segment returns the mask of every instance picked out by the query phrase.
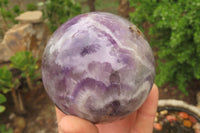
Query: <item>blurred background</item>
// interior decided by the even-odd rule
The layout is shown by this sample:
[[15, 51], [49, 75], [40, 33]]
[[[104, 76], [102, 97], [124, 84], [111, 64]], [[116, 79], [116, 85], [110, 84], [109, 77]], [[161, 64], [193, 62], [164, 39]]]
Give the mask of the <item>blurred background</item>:
[[[63, 23], [74, 16], [91, 11], [99, 11], [110, 12], [121, 16], [129, 20], [139, 27], [143, 31], [153, 50], [156, 61], [156, 70], [157, 72], [155, 82], [159, 87], [160, 99], [176, 99], [184, 101], [192, 105], [199, 107], [200, 101], [200, 12], [200, 0], [111, 0], [25, 0], [0, 0], [0, 133], [57, 133], [57, 125], [55, 115], [54, 106], [44, 90], [41, 77], [41, 59], [44, 48], [48, 40], [54, 31]], [[194, 132], [194, 130], [187, 130], [190, 132]]]

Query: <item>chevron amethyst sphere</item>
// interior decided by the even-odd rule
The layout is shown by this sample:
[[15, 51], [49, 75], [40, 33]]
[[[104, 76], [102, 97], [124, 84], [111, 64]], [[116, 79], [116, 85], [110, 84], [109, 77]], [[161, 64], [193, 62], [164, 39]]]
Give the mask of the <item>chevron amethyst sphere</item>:
[[99, 12], [93, 12], [80, 15], [73, 18], [65, 23], [57, 29], [50, 39], [45, 49], [42, 64], [42, 74], [44, 86], [48, 94], [57, 107], [66, 114], [74, 115], [88, 120], [94, 123], [105, 122], [109, 122], [123, 117], [138, 109], [143, 103], [147, 97], [153, 84], [155, 75], [154, 62], [152, 51], [149, 45], [138, 28], [128, 21], [118, 16], [109, 13]]

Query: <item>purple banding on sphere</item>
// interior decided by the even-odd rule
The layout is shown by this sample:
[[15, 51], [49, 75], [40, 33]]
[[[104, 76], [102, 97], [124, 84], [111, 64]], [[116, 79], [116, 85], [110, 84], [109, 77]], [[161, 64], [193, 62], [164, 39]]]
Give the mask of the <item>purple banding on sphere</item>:
[[64, 113], [74, 115], [88, 120], [94, 123], [107, 122], [122, 118], [130, 113], [135, 111], [143, 104], [149, 93], [153, 84], [155, 75], [154, 60], [151, 48], [137, 27], [128, 21], [116, 15], [103, 12], [92, 12], [90, 13], [82, 14], [64, 23], [61, 27], [57, 29], [50, 39], [45, 49], [42, 62], [42, 76], [45, 89], [52, 100]]

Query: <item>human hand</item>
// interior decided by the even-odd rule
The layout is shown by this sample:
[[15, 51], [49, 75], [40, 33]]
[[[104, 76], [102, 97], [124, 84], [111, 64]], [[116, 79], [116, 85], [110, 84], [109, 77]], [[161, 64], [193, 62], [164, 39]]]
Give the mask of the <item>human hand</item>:
[[124, 118], [125, 119], [115, 121], [111, 123], [99, 124], [93, 124], [90, 122], [86, 120], [70, 115], [66, 115], [63, 113], [57, 108], [56, 107], [56, 112], [58, 124], [59, 133], [152, 133], [154, 120], [156, 113], [157, 109], [158, 97], [158, 89], [156, 85], [154, 84], [150, 93], [148, 97], [142, 106], [136, 111]]

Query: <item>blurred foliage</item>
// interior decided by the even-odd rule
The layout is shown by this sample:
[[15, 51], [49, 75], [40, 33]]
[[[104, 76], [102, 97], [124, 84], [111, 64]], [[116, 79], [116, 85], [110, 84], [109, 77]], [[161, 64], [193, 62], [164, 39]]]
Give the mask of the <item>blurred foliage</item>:
[[[119, 4], [119, 0], [95, 0], [95, 11], [99, 11], [110, 12], [116, 14], [118, 13]], [[82, 13], [86, 13], [91, 11], [90, 10], [88, 2], [90, 0], [76, 0], [77, 2], [81, 4]]]
[[[52, 32], [56, 30], [58, 26], [59, 26], [65, 22], [69, 19], [80, 14], [81, 14], [81, 7], [78, 3], [73, 0], [48, 0], [44, 2], [40, 2], [36, 4], [34, 3], [30, 3], [26, 5], [26, 10], [30, 11], [37, 10], [43, 10], [44, 12], [44, 18], [48, 20], [48, 25], [50, 28]], [[14, 24], [18, 22], [14, 19], [21, 13], [24, 12], [20, 7], [19, 5], [12, 5], [12, 8], [10, 5], [12, 4], [8, 1], [10, 0], [0, 0], [0, 16], [1, 16], [3, 20], [2, 23], [0, 20], [0, 24], [4, 24], [6, 26], [4, 32]], [[3, 30], [1, 30], [0, 29], [1, 35]]]
[[116, 14], [118, 13], [119, 4], [119, 0], [96, 0], [95, 2], [95, 6], [97, 11], [104, 11]]
[[[72, 0], [47, 0], [43, 2], [34, 3], [30, 3], [26, 5], [26, 10], [32, 11], [35, 10], [42, 10], [44, 14], [44, 19], [48, 20], [47, 21], [48, 26], [52, 32], [53, 32], [62, 24], [68, 20], [80, 14], [84, 12], [88, 12], [89, 10], [87, 2], [89, 1], [85, 0], [76, 0], [78, 1]], [[10, 0], [1, 0], [0, 3], [0, 15], [2, 16], [3, 20], [0, 24], [2, 23], [6, 25], [4, 32], [14, 24], [17, 23], [14, 18], [25, 11], [21, 10], [20, 5], [13, 5], [8, 1]], [[98, 11], [105, 10], [109, 10], [109, 12], [117, 13], [117, 8], [119, 4], [119, 0], [113, 1], [106, 1], [96, 0], [95, 5]], [[1, 36], [3, 30], [0, 30], [0, 34]], [[81, 4], [81, 7], [79, 3], [86, 3], [82, 5]], [[84, 11], [82, 12], [82, 6]]]
[[200, 0], [194, 0], [193, 1], [187, 0], [141, 0], [129, 0], [131, 6], [136, 8], [135, 12], [130, 13], [130, 20], [134, 23], [140, 25], [145, 22], [152, 24], [149, 30], [149, 34], [151, 35], [151, 45], [156, 47], [159, 49], [158, 54], [159, 58], [158, 63], [157, 74], [155, 82], [160, 86], [166, 83], [169, 83], [173, 85], [178, 85], [178, 87], [184, 94], [188, 95], [186, 88], [188, 84], [194, 79], [200, 80], [200, 13]]
[[[21, 76], [27, 79], [28, 80], [27, 78], [29, 78], [33, 81], [34, 80], [39, 76], [38, 73], [36, 73], [37, 68], [38, 70], [37, 59], [34, 58], [31, 52], [27, 51], [20, 51], [22, 52], [18, 52], [13, 56], [11, 58], [11, 67], [18, 69], [21, 71]], [[27, 77], [28, 76], [30, 77]]]
[[[6, 97], [3, 95], [11, 91], [11, 88], [13, 88], [19, 84], [19, 80], [17, 79], [15, 79], [14, 81], [13, 76], [9, 69], [5, 66], [1, 68], [0, 69], [0, 104], [1, 104], [7, 101]], [[1, 113], [6, 110], [5, 106], [1, 105], [0, 106], [0, 113]]]
[[9, 0], [1, 0], [0, 3], [0, 14], [2, 17], [3, 21], [7, 26], [8, 27], [12, 26], [12, 23], [16, 23], [17, 21], [16, 22], [14, 18], [19, 15], [22, 11], [21, 11], [19, 6], [16, 5], [12, 8], [9, 7], [10, 3], [9, 4]]
[[33, 3], [30, 3], [26, 5], [26, 9], [29, 11], [33, 11], [38, 9], [37, 5]]
[[0, 126], [0, 133], [13, 133], [13, 129], [11, 128], [7, 128], [6, 125], [2, 124]]
[[[1, 30], [0, 28], [0, 35], [4, 35], [4, 34], [9, 28], [13, 26], [13, 24], [15, 24], [18, 22], [15, 19], [15, 17], [19, 16], [20, 14], [24, 12], [19, 5], [14, 5], [8, 0], [0, 0], [0, 20], [1, 18], [0, 25], [3, 25], [1, 26], [0, 26]], [[27, 5], [27, 10], [36, 10], [37, 8], [37, 6], [35, 4], [31, 3]]]
[[12, 78], [12, 74], [9, 69], [5, 66], [1, 68], [0, 69], [0, 91], [4, 93], [6, 93], [10, 91], [10, 88], [14, 87], [14, 85], [12, 81], [13, 77]]
[[5, 106], [1, 105], [2, 103], [6, 102], [6, 99], [4, 95], [2, 94], [5, 94], [9, 92], [11, 92], [13, 101], [15, 106], [16, 111], [19, 113], [24, 113], [25, 111], [23, 104], [23, 101], [21, 100], [20, 89], [19, 91], [20, 82], [21, 80], [19, 79], [25, 78], [29, 89], [34, 89], [33, 83], [35, 82], [38, 75], [39, 74], [35, 72], [38, 68], [37, 61], [33, 56], [31, 52], [26, 51], [22, 51], [15, 54], [15, 55], [11, 57], [11, 65], [10, 65], [12, 69], [14, 68], [20, 70], [21, 72], [21, 76], [17, 75], [15, 75], [13, 76], [11, 71], [5, 66], [1, 68], [0, 69], [0, 113], [4, 111], [5, 110]]
[[48, 20], [48, 24], [52, 32], [56, 30], [58, 26], [59, 26], [65, 22], [73, 17], [78, 15], [81, 14], [81, 6], [73, 0], [49, 0], [45, 2], [45, 8], [44, 10], [45, 16]]
[[0, 92], [0, 113], [4, 112], [6, 108], [3, 104], [2, 106], [1, 104], [6, 102], [7, 101], [6, 97], [2, 94]]

